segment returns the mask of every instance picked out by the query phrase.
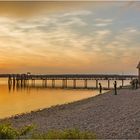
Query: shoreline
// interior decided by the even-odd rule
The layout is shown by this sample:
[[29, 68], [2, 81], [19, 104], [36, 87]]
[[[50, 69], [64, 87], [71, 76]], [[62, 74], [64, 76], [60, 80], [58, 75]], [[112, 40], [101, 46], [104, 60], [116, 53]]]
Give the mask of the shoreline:
[[97, 135], [97, 138], [140, 138], [140, 124], [137, 122], [140, 122], [140, 110], [139, 106], [140, 96], [140, 89], [136, 90], [126, 89], [121, 89], [119, 90], [118, 91], [118, 95], [114, 95], [112, 90], [107, 92], [107, 93], [93, 97], [61, 105], [52, 106], [52, 107], [36, 111], [32, 111], [29, 113], [23, 114], [0, 120], [1, 124], [3, 122], [9, 122], [14, 126], [18, 128], [27, 125], [31, 124], [35, 124], [37, 127], [37, 131], [42, 132], [55, 129], [60, 129], [62, 130], [68, 128], [77, 128], [81, 130], [87, 130], [93, 132]]

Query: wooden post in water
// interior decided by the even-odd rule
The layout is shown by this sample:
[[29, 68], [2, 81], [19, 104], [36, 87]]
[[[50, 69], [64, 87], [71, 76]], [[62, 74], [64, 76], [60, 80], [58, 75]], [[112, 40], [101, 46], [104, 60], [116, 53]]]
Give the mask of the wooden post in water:
[[124, 85], [124, 79], [122, 79], [122, 88]]
[[62, 88], [66, 87], [65, 86], [65, 82], [63, 78], [62, 83]]
[[15, 76], [13, 74], [13, 84], [15, 87]]
[[63, 78], [62, 83], [62, 88], [65, 88], [65, 80]]
[[73, 82], [73, 87], [76, 88], [76, 79], [74, 79]]
[[25, 88], [26, 86], [26, 75], [24, 75], [23, 78], [23, 84]]
[[21, 83], [20, 84], [22, 88], [23, 83], [23, 79], [22, 75], [20, 75], [20, 79]]
[[45, 79], [45, 87], [47, 87], [47, 79]]
[[32, 86], [35, 86], [35, 79], [32, 79]]
[[18, 79], [18, 75], [16, 75], [16, 82], [17, 86], [19, 83]]
[[98, 90], [98, 79], [96, 79], [96, 87]]
[[45, 86], [45, 79], [42, 79], [42, 86]]
[[110, 79], [108, 79], [108, 89], [110, 89]]
[[84, 87], [87, 88], [87, 79], [85, 79], [84, 82]]
[[65, 81], [65, 86], [67, 89], [67, 78]]
[[55, 85], [55, 81], [56, 80], [52, 79], [52, 86], [54, 89]]
[[8, 80], [8, 84], [12, 84], [11, 74], [10, 76], [9, 74]]
[[137, 64], [138, 71], [138, 75], [139, 85], [140, 83], [140, 61], [138, 65]]
[[15, 89], [15, 81], [13, 84], [13, 92]]
[[8, 78], [8, 83], [9, 91], [11, 91], [12, 82], [12, 78], [10, 74]]

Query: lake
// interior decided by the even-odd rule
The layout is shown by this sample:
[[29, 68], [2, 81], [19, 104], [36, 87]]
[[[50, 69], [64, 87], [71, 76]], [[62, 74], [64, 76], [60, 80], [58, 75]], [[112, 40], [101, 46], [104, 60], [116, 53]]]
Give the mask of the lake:
[[[37, 81], [33, 86], [31, 82], [30, 82], [28, 86], [22, 86], [24, 87], [16, 86], [9, 86], [7, 80], [8, 79], [2, 79], [1, 77], [0, 82], [0, 118], [10, 117], [10, 116], [23, 113], [29, 112], [33, 110], [36, 110], [46, 108], [53, 106], [67, 103], [80, 100], [83, 99], [98, 95], [99, 93], [99, 91], [98, 90], [80, 89], [72, 89], [73, 82], [72, 81], [68, 81], [68, 89], [63, 89], [61, 88], [62, 84], [61, 82], [56, 80], [55, 85], [58, 88], [51, 88], [51, 81], [47, 81], [48, 87], [46, 87], [42, 86], [42, 82], [41, 81]], [[80, 87], [84, 86], [84, 82], [82, 80], [78, 80], [76, 85], [78, 86], [76, 87]], [[95, 86], [95, 81], [88, 81], [88, 87], [92, 87]], [[99, 81], [101, 82], [103, 86], [107, 86], [107, 81]], [[118, 86], [121, 85], [121, 81], [118, 81]], [[129, 81], [127, 81], [124, 83], [125, 85], [129, 83]], [[113, 86], [113, 82], [115, 81], [111, 81], [111, 86]], [[107, 91], [102, 91], [105, 92]]]

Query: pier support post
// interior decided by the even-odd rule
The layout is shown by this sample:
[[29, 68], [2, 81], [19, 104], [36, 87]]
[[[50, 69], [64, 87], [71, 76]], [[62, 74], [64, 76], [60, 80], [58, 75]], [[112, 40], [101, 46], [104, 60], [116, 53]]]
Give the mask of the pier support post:
[[62, 86], [63, 88], [67, 88], [67, 79], [63, 79], [62, 82]]
[[8, 83], [8, 87], [10, 93], [12, 85], [12, 84]]
[[73, 82], [73, 87], [76, 88], [76, 79], [74, 79]]
[[63, 78], [62, 83], [62, 88], [65, 88], [65, 80]]
[[87, 88], [87, 80], [88, 79], [84, 80], [84, 87]]
[[26, 85], [26, 79], [24, 79], [23, 82], [24, 88]]
[[65, 81], [65, 86], [67, 89], [67, 78]]
[[55, 85], [55, 80], [53, 78], [52, 82], [52, 86], [54, 89]]
[[122, 88], [124, 85], [124, 80], [122, 78]]
[[20, 84], [22, 88], [23, 84], [23, 80], [21, 78], [21, 84]]
[[19, 86], [19, 81], [20, 80], [16, 79], [16, 82]]
[[96, 87], [98, 90], [98, 79], [96, 79]]
[[13, 92], [15, 89], [15, 83], [13, 83]]
[[10, 84], [11, 86], [12, 82], [11, 75], [9, 75], [8, 80], [8, 86]]
[[45, 79], [42, 79], [42, 85], [44, 88], [45, 84]]
[[108, 79], [108, 89], [110, 89], [110, 79]]
[[13, 76], [13, 85], [15, 85], [15, 76]]
[[32, 79], [32, 86], [35, 86], [35, 81], [36, 80]]
[[13, 76], [13, 91], [15, 89], [15, 85], [16, 81], [15, 76]]
[[45, 79], [45, 87], [47, 87], [47, 79]]

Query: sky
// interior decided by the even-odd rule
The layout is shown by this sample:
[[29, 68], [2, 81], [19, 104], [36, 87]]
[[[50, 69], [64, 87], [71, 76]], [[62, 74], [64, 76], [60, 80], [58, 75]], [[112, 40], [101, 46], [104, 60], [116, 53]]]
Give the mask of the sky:
[[116, 73], [123, 74], [133, 74], [137, 73], [136, 67], [140, 59], [140, 2], [96, 2], [91, 2], [0, 2], [0, 73], [26, 73], [26, 72], [47, 74], [80, 73], [99, 73], [112, 74]]

